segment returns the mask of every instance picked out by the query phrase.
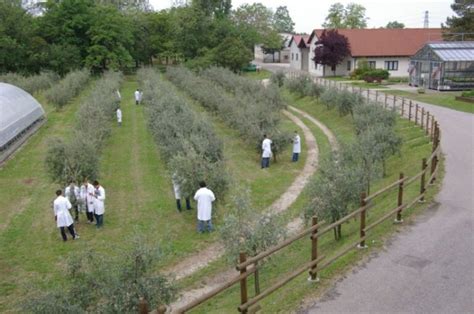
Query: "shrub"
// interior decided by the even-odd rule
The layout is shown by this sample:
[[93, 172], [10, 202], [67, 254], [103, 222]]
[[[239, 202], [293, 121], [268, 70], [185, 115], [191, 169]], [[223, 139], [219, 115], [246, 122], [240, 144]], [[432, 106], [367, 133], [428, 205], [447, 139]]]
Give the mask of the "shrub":
[[279, 87], [281, 87], [284, 85], [285, 77], [285, 72], [281, 71], [278, 71], [274, 73], [273, 72], [270, 78], [270, 81], [274, 84]]
[[26, 77], [15, 73], [8, 73], [0, 76], [0, 81], [14, 85], [26, 91], [31, 94], [33, 94], [39, 91], [44, 90], [49, 88], [59, 79], [58, 75], [52, 72], [42, 72], [39, 74]]
[[320, 100], [323, 105], [325, 105], [328, 110], [333, 108], [337, 106], [338, 100], [338, 90], [334, 88], [328, 88], [323, 91], [323, 92], [320, 97]]
[[462, 97], [472, 97], [470, 98], [474, 97], [474, 90], [469, 90], [471, 91], [466, 91], [462, 92]]
[[169, 304], [176, 296], [177, 290], [171, 281], [155, 270], [163, 255], [160, 249], [155, 245], [149, 245], [143, 239], [135, 238], [132, 242], [128, 250], [115, 248], [118, 254], [106, 257], [94, 251], [84, 251], [70, 255], [66, 262], [67, 268], [62, 274], [67, 280], [65, 284], [56, 288], [51, 292], [37, 293], [21, 306], [24, 311], [30, 313], [61, 313], [65, 312], [80, 313], [133, 313], [137, 311], [140, 297], [144, 297], [152, 309], [161, 304]]
[[362, 77], [365, 81], [371, 83], [375, 81], [380, 83], [382, 80], [387, 79], [388, 79], [389, 75], [389, 73], [387, 70], [383, 69], [375, 69], [365, 72]]
[[228, 214], [225, 217], [222, 225], [219, 229], [220, 235], [226, 251], [229, 262], [234, 263], [236, 262], [240, 252], [246, 252], [247, 256], [255, 256], [259, 253], [278, 243], [285, 235], [285, 229], [281, 221], [271, 214], [260, 214], [251, 206], [250, 191], [242, 188], [232, 189], [236, 192], [232, 197], [232, 206], [230, 206]]
[[90, 73], [86, 70], [80, 70], [71, 72], [63, 79], [46, 91], [45, 94], [46, 99], [54, 104], [57, 108], [61, 108], [65, 105], [74, 97], [78, 95], [78, 94], [90, 78]]

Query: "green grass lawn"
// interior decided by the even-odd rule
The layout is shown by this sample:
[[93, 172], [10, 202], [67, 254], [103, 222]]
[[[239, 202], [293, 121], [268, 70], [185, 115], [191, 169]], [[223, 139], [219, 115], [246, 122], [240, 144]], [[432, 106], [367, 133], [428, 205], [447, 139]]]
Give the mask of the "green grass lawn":
[[423, 102], [448, 108], [455, 110], [471, 113], [474, 113], [474, 104], [456, 100], [454, 96], [460, 96], [462, 92], [443, 92], [429, 93], [421, 94], [397, 90], [389, 89], [384, 91], [385, 93], [393, 95], [401, 96], [417, 101]]
[[242, 75], [249, 78], [259, 80], [270, 78], [272, 74], [273, 73], [267, 70], [261, 69], [260, 71], [250, 72], [243, 72], [243, 74]]
[[[261, 302], [262, 313], [293, 312], [297, 309], [302, 299], [320, 293], [342, 274], [349, 269], [358, 261], [367, 257], [369, 253], [381, 249], [388, 235], [404, 227], [394, 225], [390, 219], [369, 232], [370, 237], [368, 241], [369, 249], [361, 251], [354, 250], [341, 258], [320, 273], [321, 282], [317, 284], [311, 284], [306, 281], [307, 273], [301, 275], [281, 289], [272, 294]], [[372, 192], [398, 179], [399, 172], [403, 171], [408, 176], [416, 173], [420, 170], [422, 158], [430, 155], [431, 145], [421, 129], [404, 120], [399, 119], [397, 129], [406, 142], [403, 146], [401, 155], [390, 158], [387, 164], [387, 177], [376, 180], [372, 186]], [[306, 237], [275, 255], [270, 262], [264, 265], [260, 273], [260, 283], [262, 291], [273, 284], [285, 274], [288, 274], [304, 263], [309, 261], [311, 250], [310, 242]], [[349, 117], [340, 117], [336, 111], [327, 111], [325, 107], [308, 98], [299, 99], [286, 93], [285, 97], [290, 103], [312, 115], [327, 125], [337, 136], [340, 141], [350, 141], [354, 137]], [[334, 241], [331, 231], [319, 240], [319, 252], [329, 257], [334, 256], [339, 249], [357, 240], [359, 228], [359, 220], [352, 219], [343, 225], [343, 238], [339, 241]], [[239, 303], [239, 287], [237, 285], [195, 309], [192, 313], [219, 313], [235, 311]], [[373, 222], [390, 209], [396, 206], [396, 190], [379, 197], [374, 201], [375, 207], [370, 210], [367, 223]], [[215, 263], [198, 275], [181, 282], [182, 286], [187, 288], [205, 283], [208, 275], [223, 269], [225, 264], [221, 261]], [[419, 211], [427, 206], [437, 190], [438, 186], [429, 190], [428, 203], [417, 205], [404, 212], [405, 225], [409, 225], [412, 217], [411, 213]], [[285, 216], [288, 221], [297, 216], [302, 212], [306, 196], [302, 196]], [[419, 192], [419, 185], [418, 181], [405, 189], [405, 200], [413, 199]], [[328, 154], [329, 144], [321, 140], [321, 134], [316, 133], [322, 154]], [[253, 296], [253, 278], [249, 282], [249, 296]]]

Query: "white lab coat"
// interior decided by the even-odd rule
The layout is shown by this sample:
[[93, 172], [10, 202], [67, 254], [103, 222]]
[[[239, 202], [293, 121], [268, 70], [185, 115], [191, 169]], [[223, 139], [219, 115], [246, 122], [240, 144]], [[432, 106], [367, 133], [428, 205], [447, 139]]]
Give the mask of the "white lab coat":
[[105, 203], [104, 205], [105, 197], [105, 191], [103, 187], [101, 186], [98, 187], [98, 188], [94, 190], [94, 213], [97, 215], [103, 215], [105, 211]]
[[172, 180], [173, 188], [176, 200], [177, 199], [181, 199], [181, 195], [180, 186], [177, 181], [176, 181], [174, 177]]
[[293, 153], [301, 153], [301, 143], [300, 136], [297, 134], [296, 134], [293, 140]]
[[[67, 186], [65, 189], [65, 197], [69, 200], [67, 201], [71, 202], [71, 186]], [[77, 200], [81, 199], [81, 193], [79, 187], [76, 186], [75, 185], [73, 190]]]
[[73, 224], [73, 220], [69, 210], [72, 206], [68, 199], [61, 195], [54, 200], [53, 204], [54, 214], [56, 218], [57, 227], [67, 227]]
[[87, 185], [83, 185], [82, 184], [80, 193], [81, 195], [81, 199], [83, 199], [85, 204], [86, 204], [87, 210], [89, 212], [93, 212], [94, 210], [94, 197], [89, 194], [94, 194], [94, 186], [93, 188], [92, 184], [88, 183]]
[[211, 220], [212, 212], [212, 202], [215, 201], [215, 196], [213, 192], [209, 189], [205, 187], [204, 188], [200, 188], [195, 194], [194, 198], [197, 202], [197, 219], [202, 221], [206, 221]]
[[138, 90], [134, 92], [134, 96], [136, 101], [140, 102], [141, 98], [141, 94]]
[[263, 140], [262, 145], [262, 158], [270, 158], [272, 155], [271, 147], [272, 141], [269, 139], [267, 138]]
[[118, 124], [119, 123], [123, 122], [122, 121], [122, 112], [120, 108], [119, 107], [116, 111]]

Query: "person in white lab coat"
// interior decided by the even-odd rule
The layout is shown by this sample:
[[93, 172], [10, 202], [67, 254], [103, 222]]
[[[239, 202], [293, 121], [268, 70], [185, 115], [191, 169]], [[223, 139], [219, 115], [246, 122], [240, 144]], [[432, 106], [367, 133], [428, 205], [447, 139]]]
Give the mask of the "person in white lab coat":
[[79, 205], [81, 197], [80, 190], [78, 186], [76, 185], [74, 180], [70, 180], [69, 185], [65, 188], [65, 192], [64, 194], [65, 196], [71, 204], [73, 209], [74, 209], [75, 215], [74, 219], [77, 223], [79, 220], [79, 212], [80, 210]]
[[94, 199], [94, 213], [96, 221], [96, 227], [100, 229], [103, 225], [103, 218], [105, 210], [105, 203], [104, 205], [105, 197], [105, 192], [104, 188], [100, 185], [98, 181], [97, 180], [93, 182], [94, 189], [94, 193], [92, 195]]
[[85, 178], [82, 186], [81, 187], [81, 198], [82, 198], [85, 205], [86, 214], [88, 222], [89, 223], [93, 223], [94, 219], [94, 199], [93, 195], [94, 191], [94, 186], [89, 183], [87, 178]]
[[57, 226], [60, 230], [61, 235], [63, 239], [63, 241], [67, 241], [67, 236], [65, 232], [66, 226], [74, 240], [80, 237], [75, 233], [74, 227], [73, 220], [69, 210], [72, 206], [68, 199], [62, 196], [62, 190], [57, 190], [56, 193], [57, 198], [54, 200], [53, 205], [55, 219]]
[[142, 94], [138, 88], [134, 93], [134, 97], [135, 99], [136, 105], [139, 105], [141, 101]]
[[[173, 188], [175, 196], [177, 208], [177, 210], [181, 212], [182, 208], [181, 203], [181, 196], [182, 198], [181, 192], [181, 188], [178, 181], [177, 182], [177, 178], [176, 174], [173, 174], [172, 179]], [[185, 198], [186, 204], [186, 208], [187, 210], [191, 210], [192, 208], [190, 202], [190, 198], [188, 197]]]
[[293, 162], [297, 162], [299, 158], [299, 154], [301, 153], [301, 139], [296, 130], [295, 133], [293, 140], [292, 139], [293, 145], [293, 151], [292, 160]]
[[212, 231], [213, 229], [211, 218], [212, 218], [212, 204], [215, 200], [214, 194], [211, 190], [206, 187], [206, 183], [203, 181], [199, 182], [200, 188], [195, 194], [194, 198], [197, 202], [197, 210], [198, 228], [198, 232], [202, 233], [206, 231]]
[[272, 155], [272, 153], [271, 146], [272, 142], [269, 138], [268, 139], [266, 134], [264, 134], [264, 139], [262, 142], [262, 156], [261, 167], [262, 169], [267, 168], [269, 168], [270, 163], [270, 159]]
[[119, 126], [123, 125], [122, 124], [122, 112], [119, 106], [116, 111], [117, 121]]

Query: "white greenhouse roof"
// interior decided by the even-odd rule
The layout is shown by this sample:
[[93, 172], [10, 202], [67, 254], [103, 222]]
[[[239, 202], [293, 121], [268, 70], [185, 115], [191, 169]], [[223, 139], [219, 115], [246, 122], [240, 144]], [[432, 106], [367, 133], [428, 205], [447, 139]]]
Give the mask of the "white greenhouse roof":
[[15, 86], [0, 82], [0, 148], [4, 147], [7, 144], [23, 131], [44, 115], [45, 112], [39, 102], [29, 94], [23, 90]]
[[443, 61], [474, 61], [474, 41], [465, 41], [461, 42], [446, 42], [432, 43], [428, 44], [430, 48], [432, 48], [435, 54]]

